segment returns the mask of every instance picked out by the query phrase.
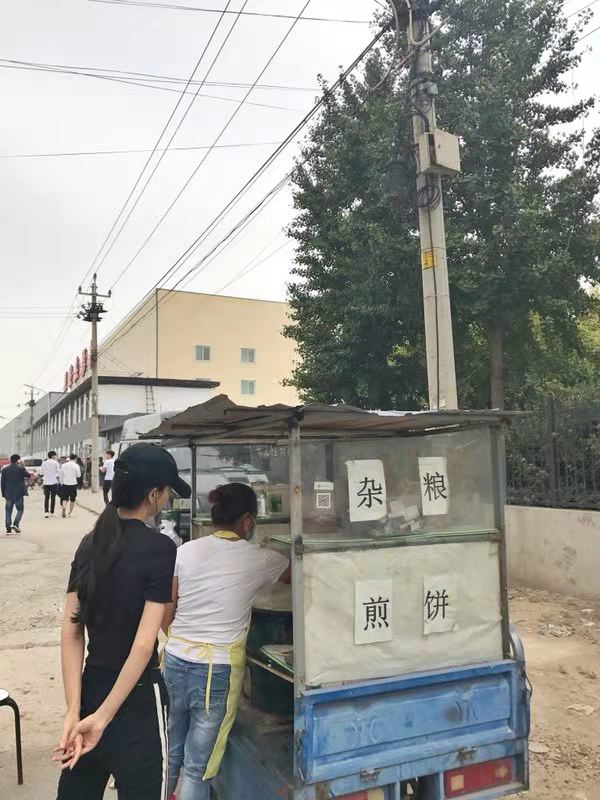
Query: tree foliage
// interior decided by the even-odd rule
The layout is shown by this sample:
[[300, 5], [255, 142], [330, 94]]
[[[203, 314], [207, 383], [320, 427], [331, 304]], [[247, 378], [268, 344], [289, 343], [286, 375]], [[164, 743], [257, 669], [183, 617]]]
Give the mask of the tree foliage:
[[[443, 11], [451, 16], [433, 51], [439, 94], [437, 105], [439, 126], [461, 135], [463, 174], [443, 182], [459, 388], [462, 405], [485, 405], [493, 394], [494, 404], [501, 403], [505, 387], [512, 404], [527, 404], [527, 392], [564, 370], [566, 381], [575, 382], [583, 377], [568, 367], [574, 353], [583, 364], [586, 346], [580, 323], [591, 310], [592, 299], [585, 287], [600, 278], [596, 196], [598, 190], [599, 136], [584, 147], [581, 124], [593, 102], [568, 103], [571, 74], [579, 62], [576, 37], [579, 24], [566, 25], [561, 0], [491, 0], [477, 5], [463, 0], [448, 0]], [[321, 118], [311, 131], [303, 154], [312, 156], [296, 173], [294, 199], [296, 214], [289, 232], [297, 244], [296, 266], [289, 290], [293, 319], [287, 333], [298, 341], [300, 361], [293, 380], [307, 398], [355, 403], [370, 407], [418, 407], [426, 404], [423, 316], [415, 204], [410, 101], [406, 74], [381, 91], [369, 92], [385, 72], [390, 42], [367, 63], [363, 74], [328, 103]], [[384, 197], [384, 173], [396, 137], [406, 148], [406, 197], [393, 207]], [[555, 355], [561, 350], [561, 366], [543, 357], [548, 346]], [[499, 344], [500, 363], [491, 364], [492, 340]], [[504, 379], [490, 388], [491, 372]]]

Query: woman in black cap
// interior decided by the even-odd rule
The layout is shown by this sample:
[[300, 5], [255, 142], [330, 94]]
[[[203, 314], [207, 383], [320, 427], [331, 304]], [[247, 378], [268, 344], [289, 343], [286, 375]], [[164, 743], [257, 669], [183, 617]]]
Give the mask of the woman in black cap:
[[[116, 462], [111, 501], [98, 519], [92, 532], [83, 539], [74, 557], [69, 581], [61, 639], [62, 669], [67, 708], [63, 734], [53, 757], [63, 768], [58, 790], [58, 800], [102, 800], [110, 774], [115, 775], [119, 796], [131, 800], [165, 800], [167, 787], [167, 746], [166, 737], [167, 693], [158, 667], [157, 638], [166, 604], [170, 603], [176, 551], [175, 543], [147, 525], [167, 504], [172, 489], [183, 497], [190, 497], [191, 489], [179, 476], [174, 458], [165, 450], [152, 444], [138, 444], [127, 449]], [[84, 668], [84, 632], [88, 633], [88, 653]]]

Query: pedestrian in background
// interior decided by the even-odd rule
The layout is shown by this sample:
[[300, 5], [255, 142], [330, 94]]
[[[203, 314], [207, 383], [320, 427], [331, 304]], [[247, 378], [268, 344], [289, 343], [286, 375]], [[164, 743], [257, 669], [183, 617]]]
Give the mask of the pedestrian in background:
[[[28, 471], [22, 466], [20, 454], [13, 454], [10, 458], [10, 464], [3, 468], [0, 477], [0, 487], [2, 496], [5, 500], [5, 520], [7, 536], [14, 533], [21, 534], [20, 524], [24, 511], [24, 498], [28, 493], [27, 489]], [[14, 508], [17, 511], [13, 521], [12, 517]]]
[[60, 471], [61, 497], [62, 516], [64, 519], [67, 515], [67, 501], [70, 505], [68, 516], [71, 517], [73, 512], [77, 496], [77, 489], [78, 481], [81, 476], [81, 471], [77, 462], [77, 455], [72, 453], [67, 461], [62, 466]]
[[112, 482], [114, 475], [114, 457], [115, 453], [111, 450], [107, 450], [105, 453], [105, 457], [104, 462], [100, 469], [104, 476], [103, 485], [103, 495], [105, 504], [109, 504], [110, 500], [109, 496], [111, 490]]
[[78, 490], [83, 490], [83, 476], [85, 467], [82, 460], [78, 455], [76, 462], [80, 469], [80, 475], [77, 481]]
[[41, 464], [40, 471], [43, 480], [44, 502], [44, 508], [45, 518], [47, 518], [55, 513], [56, 496], [59, 488], [60, 472], [60, 466], [57, 459], [57, 452], [52, 450], [48, 452], [48, 458]]

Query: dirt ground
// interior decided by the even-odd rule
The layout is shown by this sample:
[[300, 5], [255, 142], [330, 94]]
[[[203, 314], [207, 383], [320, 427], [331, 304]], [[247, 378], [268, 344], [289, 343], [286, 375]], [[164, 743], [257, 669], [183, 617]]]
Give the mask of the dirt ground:
[[[22, 707], [25, 785], [17, 791], [11, 714], [8, 708], [0, 708], [0, 798], [18, 798], [22, 800], [54, 800], [57, 774], [48, 757], [60, 731], [63, 707], [59, 652], [59, 626], [69, 562], [80, 539], [93, 526], [94, 515], [80, 507], [72, 519], [43, 519], [39, 490], [28, 499], [22, 537], [7, 538], [0, 534], [0, 686], [9, 690]], [[525, 796], [532, 800], [600, 800], [600, 603], [549, 595], [538, 591], [516, 589], [511, 592], [512, 620], [523, 636], [527, 654], [529, 675], [534, 689], [531, 746], [532, 790]], [[82, 502], [98, 508], [97, 499], [84, 494]], [[114, 800], [115, 794], [109, 791], [106, 795]]]

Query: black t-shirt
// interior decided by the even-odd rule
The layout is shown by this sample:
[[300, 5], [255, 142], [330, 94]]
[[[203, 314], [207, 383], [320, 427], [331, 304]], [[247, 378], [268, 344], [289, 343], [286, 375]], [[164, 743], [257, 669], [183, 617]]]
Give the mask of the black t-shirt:
[[[170, 538], [149, 528], [140, 520], [123, 520], [124, 542], [122, 550], [110, 573], [98, 581], [93, 602], [93, 621], [88, 627], [88, 653], [86, 664], [90, 667], [98, 667], [120, 672], [129, 654], [134, 641], [146, 601], [168, 604], [172, 598], [172, 585], [176, 556], [176, 546]], [[91, 533], [82, 540], [73, 560], [68, 587], [69, 592], [76, 591], [76, 580], [89, 548]], [[156, 645], [148, 667], [153, 668], [159, 665]]]

